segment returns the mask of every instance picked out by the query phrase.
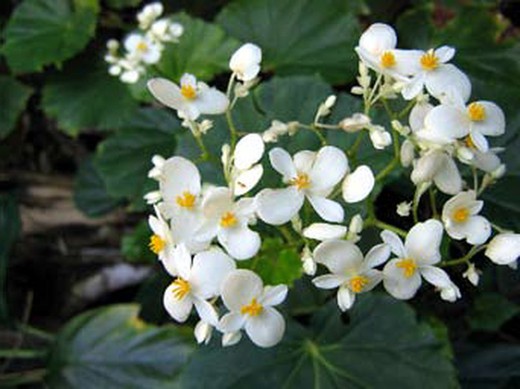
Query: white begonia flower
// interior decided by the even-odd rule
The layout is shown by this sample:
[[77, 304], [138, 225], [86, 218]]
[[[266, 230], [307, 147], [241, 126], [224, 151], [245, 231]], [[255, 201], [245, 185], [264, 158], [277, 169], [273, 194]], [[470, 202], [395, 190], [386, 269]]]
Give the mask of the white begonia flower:
[[315, 275], [317, 269], [317, 265], [312, 254], [312, 252], [308, 246], [305, 246], [301, 254], [301, 258], [303, 266], [304, 273], [311, 276]]
[[342, 196], [346, 203], [355, 203], [364, 200], [371, 192], [375, 183], [375, 179], [372, 171], [367, 165], [357, 166], [355, 171], [347, 174], [342, 184]]
[[390, 246], [393, 254], [397, 256], [386, 264], [383, 270], [384, 276], [383, 280], [385, 288], [394, 298], [406, 300], [413, 297], [421, 285], [423, 276], [430, 283], [442, 290], [451, 286], [452, 282], [445, 271], [435, 266], [441, 259], [440, 248], [443, 232], [443, 226], [439, 221], [431, 219], [425, 222], [416, 224], [408, 233], [404, 244], [398, 236], [393, 232], [385, 230], [381, 233], [382, 240]]
[[142, 61], [147, 64], [155, 64], [160, 60], [162, 48], [159, 44], [148, 37], [142, 35], [137, 33], [132, 33], [126, 38], [124, 42], [124, 46], [128, 54], [129, 58], [136, 59]]
[[412, 182], [417, 186], [425, 183], [434, 182], [437, 187], [444, 193], [454, 195], [462, 190], [462, 179], [459, 171], [453, 159], [445, 152], [441, 150], [432, 150], [424, 154], [414, 162], [414, 167], [411, 176]]
[[348, 169], [348, 161], [343, 151], [333, 146], [324, 146], [317, 152], [305, 150], [296, 153], [293, 158], [284, 150], [280, 148], [275, 148], [270, 151], [269, 156], [272, 167], [283, 176], [283, 182], [289, 185], [286, 189], [264, 189], [256, 196], [257, 212], [260, 218], [268, 224], [279, 225], [286, 223], [296, 216], [303, 205], [306, 197], [320, 217], [329, 222], [342, 222], [344, 215], [344, 211], [340, 204], [327, 198], [337, 184], [341, 181]]
[[427, 115], [425, 119], [425, 126], [428, 131], [447, 143], [451, 142], [455, 139], [459, 139], [468, 136], [466, 142], [470, 148], [478, 150], [482, 152], [487, 152], [489, 148], [488, 143], [485, 136], [497, 136], [502, 135], [505, 131], [505, 117], [502, 110], [495, 103], [487, 101], [477, 101], [465, 106], [459, 106], [442, 104], [432, 109]]
[[248, 134], [240, 139], [237, 143], [234, 151], [233, 160], [234, 167], [233, 176], [233, 191], [235, 196], [240, 196], [250, 191], [260, 180], [263, 174], [263, 168], [261, 164], [257, 164], [262, 157], [265, 149], [265, 146], [261, 136], [258, 134]]
[[475, 286], [478, 286], [479, 281], [481, 272], [480, 270], [476, 268], [474, 263], [469, 263], [467, 270], [461, 275], [465, 278], [468, 279], [469, 282]]
[[286, 285], [268, 286], [264, 287], [261, 278], [250, 270], [236, 270], [229, 274], [222, 285], [221, 296], [225, 306], [231, 311], [222, 317], [219, 323], [219, 329], [226, 333], [233, 333], [243, 328], [253, 343], [261, 347], [271, 347], [275, 345], [282, 339], [285, 329], [285, 322], [283, 316], [273, 307], [285, 301], [288, 289]]
[[431, 95], [439, 100], [450, 100], [454, 102], [467, 102], [471, 93], [471, 84], [469, 78], [461, 71], [453, 65], [448, 63], [455, 55], [455, 49], [448, 46], [443, 46], [435, 50], [431, 49], [427, 51], [414, 50], [410, 50], [405, 58], [402, 59], [404, 67], [408, 68], [406, 73], [413, 75], [412, 79], [408, 82], [402, 90], [403, 97], [407, 100], [411, 100], [423, 91], [424, 86]]
[[500, 265], [510, 265], [515, 264], [520, 254], [520, 234], [510, 233], [500, 233], [493, 238], [489, 243], [485, 252], [485, 255], [493, 262]]
[[[193, 259], [185, 247], [173, 262], [165, 262], [165, 268], [172, 276], [177, 277], [165, 290], [163, 298], [164, 307], [172, 318], [179, 322], [186, 321], [194, 305], [201, 320], [215, 327], [218, 323], [218, 315], [214, 307], [207, 300], [218, 296], [224, 279], [236, 268], [234, 261], [219, 249], [214, 249], [197, 254]], [[169, 266], [173, 264], [173, 271]]]
[[[503, 165], [500, 159], [497, 154], [504, 150], [501, 148], [491, 148], [486, 152], [482, 152], [476, 149], [469, 148], [472, 154], [472, 158], [470, 159], [469, 163], [477, 168], [487, 173], [492, 173], [496, 174], [497, 170], [501, 169], [505, 169], [505, 165]], [[500, 178], [498, 175], [496, 178]]]
[[139, 28], [143, 30], [147, 30], [158, 17], [162, 15], [163, 11], [163, 5], [159, 2], [154, 2], [156, 3], [151, 3], [145, 6], [137, 15], [137, 19], [139, 24]]
[[196, 325], [194, 329], [194, 335], [196, 339], [198, 344], [208, 344], [211, 339], [213, 330], [213, 326], [202, 320], [200, 320]]
[[392, 139], [391, 134], [384, 129], [384, 127], [376, 125], [371, 125], [368, 127], [370, 139], [374, 148], [380, 150], [385, 148], [392, 144]]
[[303, 236], [307, 238], [322, 241], [333, 239], [340, 239], [344, 238], [347, 232], [347, 228], [346, 226], [330, 224], [326, 223], [314, 223], [307, 227], [303, 231]]
[[386, 262], [390, 255], [390, 247], [386, 244], [381, 244], [373, 247], [367, 254], [365, 259], [359, 248], [353, 243], [349, 241], [339, 240], [329, 240], [319, 244], [314, 251], [314, 257], [316, 262], [325, 265], [331, 273], [314, 278], [312, 281], [317, 288], [328, 289], [332, 289], [339, 288], [337, 294], [337, 303], [341, 310], [344, 311], [351, 308], [355, 301], [356, 294], [366, 292], [371, 290], [383, 279], [382, 272], [374, 268]]
[[152, 38], [160, 42], [176, 42], [183, 33], [184, 29], [182, 25], [178, 23], [172, 23], [169, 19], [164, 18], [154, 22], [151, 27], [148, 33]]
[[249, 229], [248, 224], [254, 219], [255, 209], [254, 199], [250, 198], [243, 198], [234, 203], [232, 193], [228, 188], [219, 187], [208, 190], [204, 197], [202, 205], [202, 212], [204, 219], [204, 224], [200, 231], [202, 237], [210, 238], [217, 237], [218, 241], [232, 257], [238, 260], [248, 259], [256, 255], [260, 247], [261, 243], [260, 235], [256, 232]]
[[191, 120], [195, 120], [202, 114], [208, 114], [212, 115], [221, 114], [227, 110], [229, 103], [228, 99], [225, 94], [213, 88], [202, 82], [197, 82], [195, 76], [185, 73], [181, 78], [180, 83], [180, 87], [168, 80], [163, 78], [154, 78], [148, 81], [147, 86], [153, 96], [163, 104], [177, 111], [180, 118]]
[[461, 293], [458, 287], [452, 282], [446, 286], [438, 288], [442, 299], [449, 302], [454, 302], [461, 297]]
[[158, 256], [159, 260], [164, 261], [168, 258], [172, 258], [174, 251], [175, 244], [174, 244], [171, 231], [169, 225], [162, 217], [157, 208], [155, 208], [156, 216], [150, 215], [148, 221], [148, 223], [153, 233], [150, 239], [149, 246], [150, 250]]
[[465, 192], [460, 192], [445, 203], [442, 213], [442, 220], [449, 236], [457, 240], [464, 239], [470, 244], [475, 245], [480, 245], [487, 241], [491, 233], [491, 226], [488, 220], [482, 216], [478, 215], [484, 204], [483, 200], [477, 200], [475, 191], [467, 191]]
[[260, 63], [262, 59], [262, 51], [257, 45], [250, 43], [246, 43], [239, 48], [232, 56], [229, 63], [229, 67], [239, 80], [246, 82], [254, 79], [258, 74], [260, 70]]
[[412, 207], [412, 202], [402, 202], [397, 205], [396, 213], [400, 216], [402, 217], [406, 217], [410, 216], [411, 211]]

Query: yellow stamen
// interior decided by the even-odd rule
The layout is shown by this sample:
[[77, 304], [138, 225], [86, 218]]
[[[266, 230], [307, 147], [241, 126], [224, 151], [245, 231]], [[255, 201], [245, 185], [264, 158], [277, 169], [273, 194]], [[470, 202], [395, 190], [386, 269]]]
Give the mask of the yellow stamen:
[[136, 48], [138, 51], [145, 52], [148, 50], [148, 45], [144, 42], [142, 41], [138, 43]]
[[310, 180], [307, 174], [303, 173], [298, 173], [297, 177], [292, 179], [289, 184], [296, 186], [298, 190], [307, 189], [310, 185]]
[[396, 60], [394, 54], [390, 51], [386, 51], [381, 55], [380, 59], [380, 63], [383, 68], [388, 68], [392, 67], [396, 65]]
[[257, 302], [256, 298], [253, 298], [250, 304], [242, 306], [241, 309], [241, 314], [245, 315], [246, 314], [247, 314], [252, 317], [258, 316], [263, 310], [263, 306]]
[[234, 226], [237, 222], [237, 220], [235, 216], [232, 212], [227, 212], [223, 214], [220, 221], [220, 225], [225, 228], [229, 228]]
[[414, 260], [409, 258], [405, 258], [397, 262], [396, 266], [399, 268], [403, 269], [405, 278], [409, 278], [412, 277], [415, 273], [417, 266]]
[[194, 87], [188, 84], [184, 84], [181, 88], [181, 93], [183, 97], [189, 100], [195, 99], [197, 94]]
[[180, 206], [184, 208], [192, 209], [194, 206], [196, 198], [191, 192], [187, 191], [186, 191], [184, 192], [183, 192], [182, 196], [177, 196], [176, 201], [176, 203]]
[[469, 135], [464, 138], [464, 142], [468, 148], [472, 149], [476, 149], [476, 146], [470, 136]]
[[460, 208], [454, 211], [452, 216], [454, 221], [458, 223], [462, 223], [466, 221], [469, 217], [469, 210], [466, 208]]
[[420, 63], [423, 69], [429, 71], [433, 70], [437, 68], [439, 64], [439, 60], [432, 49], [431, 49], [421, 56]]
[[349, 281], [349, 288], [355, 293], [360, 293], [363, 289], [368, 283], [369, 281], [367, 277], [361, 276], [357, 275], [359, 276], [352, 277]]
[[468, 115], [471, 121], [483, 121], [486, 117], [485, 107], [481, 104], [476, 102], [474, 102], [468, 105], [467, 109]]
[[166, 244], [166, 242], [159, 236], [155, 234], [150, 237], [150, 239], [149, 246], [150, 250], [156, 254], [159, 254], [164, 248]]
[[179, 300], [183, 299], [190, 291], [191, 289], [189, 282], [179, 277], [172, 282], [173, 288], [173, 294], [176, 299]]

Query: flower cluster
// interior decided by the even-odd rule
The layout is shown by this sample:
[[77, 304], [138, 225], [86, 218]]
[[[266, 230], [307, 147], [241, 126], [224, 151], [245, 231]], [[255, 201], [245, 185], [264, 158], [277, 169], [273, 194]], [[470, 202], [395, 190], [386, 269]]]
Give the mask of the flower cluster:
[[122, 82], [132, 84], [137, 82], [146, 72], [147, 66], [155, 64], [160, 61], [162, 52], [167, 44], [177, 43], [184, 30], [183, 25], [170, 21], [167, 17], [159, 18], [163, 13], [163, 7], [161, 3], [153, 3], [145, 6], [137, 15], [139, 30], [132, 32], [125, 37], [122, 45], [116, 40], [111, 39], [107, 43], [107, 48], [108, 52], [105, 56], [105, 61], [110, 64], [109, 71], [111, 75], [119, 77]]
[[[313, 123], [275, 121], [262, 133], [238, 133], [233, 122], [232, 109], [258, 82], [262, 53], [256, 45], [248, 43], [239, 48], [230, 59], [231, 75], [226, 93], [197, 81], [194, 75], [184, 74], [178, 84], [163, 78], [148, 80], [148, 88], [160, 102], [176, 111], [201, 148], [201, 160], [210, 161], [211, 151], [204, 146], [204, 135], [213, 125], [208, 119], [199, 120], [201, 115], [225, 114], [230, 133], [230, 143], [222, 145], [220, 161], [226, 185], [218, 186], [203, 181], [197, 165], [185, 158], [154, 156], [149, 177], [157, 181], [160, 188], [144, 197], [156, 210], [148, 219], [152, 232], [150, 247], [173, 279], [164, 293], [164, 306], [173, 319], [184, 323], [194, 308], [200, 319], [194, 331], [199, 343], [209, 342], [214, 330], [221, 332], [223, 345], [228, 346], [240, 341], [243, 329], [254, 344], [270, 348], [283, 338], [285, 319], [275, 307], [285, 301], [288, 285], [266, 286], [254, 271], [236, 268], [259, 255], [264, 237], [257, 232], [279, 229], [288, 243], [301, 250], [302, 268], [318, 289], [337, 289], [337, 304], [342, 311], [351, 309], [357, 294], [368, 292], [380, 284], [393, 298], [405, 300], [415, 297], [424, 280], [433, 286], [444, 301], [456, 301], [462, 294], [443, 267], [467, 265], [464, 275], [474, 286], [478, 284], [479, 271], [471, 260], [481, 250], [493, 263], [514, 266], [520, 253], [520, 235], [502, 230], [479, 214], [485, 204], [478, 196], [503, 175], [505, 168], [485, 137], [503, 134], [505, 127], [504, 115], [496, 104], [484, 100], [468, 103], [472, 86], [467, 76], [450, 62], [456, 50], [446, 46], [426, 51], [396, 49], [397, 37], [390, 25], [373, 24], [361, 37], [356, 51], [360, 58], [358, 85], [351, 91], [363, 98], [365, 110], [331, 125], [323, 122], [335, 105], [336, 97], [330, 96], [318, 106]], [[402, 218], [414, 217], [408, 230], [380, 221], [374, 211], [374, 186], [400, 166], [405, 169], [411, 167], [411, 179], [416, 188], [413, 198], [397, 207]], [[379, 172], [357, 162], [356, 153], [366, 131], [376, 151], [394, 145], [394, 159]], [[292, 136], [300, 131], [312, 131], [324, 144], [317, 150], [300, 150], [292, 155], [282, 147], [265, 148], [285, 136]], [[441, 256], [442, 239], [465, 240], [469, 249], [461, 258], [450, 260]], [[327, 143], [324, 131], [343, 131], [345, 136], [358, 136], [347, 151]], [[363, 229], [378, 228], [381, 240], [371, 243], [365, 256], [358, 245], [363, 242]], [[372, 122], [371, 108], [383, 106], [390, 116], [391, 128]], [[278, 187], [257, 188], [267, 168], [280, 175]], [[363, 202], [367, 205], [365, 214], [352, 217], [346, 226], [345, 211], [350, 204]], [[430, 205], [422, 212], [428, 216], [421, 222], [418, 211], [424, 192], [430, 193]], [[408, 105], [396, 115], [390, 104], [401, 96]], [[438, 190], [451, 196], [437, 212]], [[462, 168], [473, 174], [472, 187], [463, 180]], [[407, 115], [408, 125], [402, 124], [398, 119]], [[500, 233], [489, 241], [494, 228]], [[266, 153], [270, 168], [262, 160]]]

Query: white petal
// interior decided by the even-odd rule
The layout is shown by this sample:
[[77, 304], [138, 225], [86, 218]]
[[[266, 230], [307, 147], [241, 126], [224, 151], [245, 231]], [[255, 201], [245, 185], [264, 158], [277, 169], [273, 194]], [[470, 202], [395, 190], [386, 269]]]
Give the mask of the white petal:
[[248, 192], [255, 187], [262, 177], [264, 171], [262, 165], [258, 164], [247, 170], [241, 172], [234, 180], [234, 196], [240, 196]]
[[406, 253], [405, 248], [401, 239], [397, 234], [393, 232], [388, 230], [383, 230], [380, 235], [383, 242], [389, 245], [391, 249], [392, 253], [394, 253], [397, 257], [402, 258], [406, 257]]
[[490, 260], [499, 265], [511, 264], [515, 262], [520, 255], [520, 234], [508, 233], [501, 233], [493, 238], [488, 245], [485, 254]]
[[155, 98], [163, 104], [167, 106], [176, 110], [182, 109], [184, 105], [184, 99], [178, 86], [172, 82], [166, 79], [162, 78], [153, 78], [148, 81], [147, 86], [149, 90]]
[[292, 159], [288, 152], [281, 148], [278, 147], [273, 149], [269, 153], [269, 157], [272, 167], [283, 176], [285, 180], [289, 180], [293, 178], [297, 175], [295, 167]]
[[492, 102], [486, 101], [478, 101], [477, 103], [483, 106], [485, 111], [485, 119], [480, 122], [473, 122], [473, 129], [484, 135], [489, 136], [497, 136], [502, 135], [505, 131], [505, 118], [504, 114], [502, 110], [499, 106]]
[[228, 212], [232, 210], [234, 206], [232, 199], [232, 195], [229, 189], [224, 187], [217, 187], [209, 190], [206, 194], [202, 202], [202, 209], [204, 217], [208, 219], [214, 219], [217, 221], [219, 221], [222, 214]]
[[216, 310], [214, 306], [205, 300], [201, 299], [195, 299], [194, 304], [200, 319], [214, 326], [218, 325], [218, 315]]
[[383, 279], [383, 272], [379, 270], [373, 269], [369, 269], [371, 270], [364, 271], [362, 275], [368, 279], [368, 283], [364, 285], [361, 292], [366, 292], [371, 290], [377, 286]]
[[425, 126], [425, 119], [429, 112], [433, 109], [433, 105], [426, 103], [416, 103], [412, 109], [409, 116], [409, 124], [412, 131], [416, 132], [423, 129]]
[[374, 268], [382, 264], [387, 261], [390, 256], [391, 251], [390, 250], [390, 245], [383, 243], [385, 244], [380, 244], [373, 247], [368, 252], [365, 257], [365, 263], [364, 265], [366, 269]]
[[235, 167], [241, 170], [245, 170], [250, 168], [262, 158], [264, 151], [265, 147], [262, 138], [259, 134], [253, 133], [255, 134], [249, 134], [243, 137], [237, 142], [234, 153], [234, 163]]
[[501, 165], [501, 161], [499, 157], [492, 150], [488, 150], [488, 152], [484, 153], [474, 149], [473, 154], [473, 164], [479, 169], [485, 172], [490, 173], [494, 171]]
[[175, 297], [174, 293], [175, 285], [171, 285], [166, 288], [163, 297], [163, 304], [168, 313], [172, 318], [181, 323], [186, 321], [188, 317], [191, 312], [193, 306], [193, 302], [191, 297], [189, 293], [180, 300]]
[[185, 245], [178, 245], [173, 247], [172, 247], [168, 254], [164, 256], [161, 261], [165, 269], [170, 275], [174, 277], [178, 275], [178, 270], [176, 267], [176, 262], [178, 261], [176, 257], [183, 254], [186, 249]]
[[207, 344], [211, 339], [212, 333], [212, 326], [205, 322], [201, 320], [200, 320], [196, 325], [194, 329], [194, 335], [196, 339], [198, 344], [202, 344], [203, 343]]
[[189, 281], [192, 286], [195, 295], [202, 299], [208, 299], [219, 295], [222, 284], [224, 280], [236, 267], [235, 263], [228, 255], [217, 249], [202, 252], [196, 255], [193, 260], [193, 264]]
[[439, 62], [444, 63], [449, 62], [454, 56], [456, 52], [456, 51], [453, 47], [447, 46], [442, 46], [435, 50], [435, 55], [439, 60]]
[[219, 330], [225, 333], [229, 333], [239, 331], [245, 324], [245, 316], [239, 313], [231, 312], [224, 315], [221, 319], [218, 325]]
[[342, 206], [338, 203], [332, 200], [317, 195], [315, 196], [309, 196], [307, 197], [312, 206], [321, 218], [327, 221], [332, 222], [342, 222], [344, 217], [344, 211]]
[[258, 316], [248, 318], [246, 322], [245, 329], [250, 339], [258, 346], [266, 348], [276, 345], [282, 338], [285, 331], [285, 322], [281, 314], [273, 308], [265, 307]]
[[406, 100], [410, 100], [416, 97], [420, 93], [422, 92], [425, 80], [424, 73], [419, 73], [410, 80], [404, 87], [401, 92], [404, 99]]
[[397, 41], [397, 37], [394, 29], [389, 25], [381, 23], [374, 23], [361, 35], [359, 42], [359, 46], [366, 50], [372, 54], [377, 55], [383, 52], [383, 51], [395, 48]]
[[260, 219], [269, 224], [276, 225], [281, 225], [291, 220], [298, 213], [302, 206], [305, 198], [304, 194], [296, 188], [291, 186], [287, 188], [274, 190], [270, 189], [265, 189], [258, 193], [255, 199], [257, 206], [257, 212]]
[[342, 185], [342, 189], [343, 199], [348, 203], [353, 203], [358, 202], [366, 198], [371, 192], [374, 186], [375, 180], [371, 169], [366, 164], [358, 167], [355, 171], [347, 175]]
[[165, 202], [171, 203], [175, 203], [178, 196], [182, 196], [184, 192], [188, 192], [193, 195], [197, 196], [201, 190], [201, 179], [200, 174], [197, 168], [192, 162], [185, 158], [176, 156], [168, 159], [164, 164], [162, 170], [162, 176], [160, 181], [159, 181], [161, 194]]
[[467, 242], [473, 245], [479, 245], [485, 243], [491, 235], [491, 226], [489, 222], [485, 217], [481, 216], [471, 216], [465, 224], [465, 228], [466, 238]]
[[348, 169], [348, 163], [347, 158], [344, 152], [338, 148], [333, 146], [326, 146], [321, 148], [318, 152], [309, 176], [311, 183], [311, 187], [313, 191], [322, 191], [332, 188], [341, 181]]
[[229, 274], [227, 278], [224, 281], [221, 292], [222, 300], [227, 308], [232, 311], [239, 311], [245, 305], [250, 304], [253, 298], [257, 298], [263, 293], [263, 283], [259, 276], [250, 270], [238, 269]]
[[403, 270], [395, 265], [399, 262], [399, 259], [393, 259], [386, 264], [383, 271], [384, 278], [383, 279], [385, 289], [395, 298], [405, 300], [413, 297], [421, 285], [421, 277], [419, 271], [417, 271], [410, 277], [405, 277]]
[[439, 171], [441, 166], [445, 163], [446, 157], [443, 152], [439, 151], [432, 151], [425, 154], [418, 159], [415, 165], [411, 175], [411, 179], [413, 183], [417, 185], [426, 182], [432, 181], [434, 177]]
[[329, 224], [325, 223], [314, 223], [309, 226], [303, 230], [303, 234], [306, 238], [313, 239], [321, 241], [332, 239], [340, 239], [344, 237], [347, 232], [347, 226]]
[[322, 275], [315, 278], [312, 281], [315, 286], [322, 289], [333, 289], [337, 288], [346, 281], [346, 277], [333, 274], [325, 274], [327, 275]]
[[262, 305], [267, 306], [275, 306], [281, 304], [285, 299], [287, 295], [288, 291], [288, 287], [285, 285], [277, 285], [275, 286], [266, 286], [263, 294], [259, 301]]
[[405, 247], [407, 255], [419, 263], [426, 265], [431, 265], [440, 261], [440, 248], [443, 232], [443, 227], [442, 223], [434, 219], [430, 219], [421, 223], [417, 223], [408, 233], [405, 242]]
[[458, 169], [454, 161], [451, 157], [444, 155], [444, 160], [439, 169], [433, 178], [435, 184], [443, 193], [450, 194], [456, 194], [462, 190], [462, 180]]
[[260, 69], [259, 64], [262, 58], [262, 51], [257, 45], [250, 43], [246, 43], [239, 48], [232, 56], [229, 63], [230, 69], [237, 74], [237, 79], [244, 81], [249, 81], [256, 77]]
[[309, 174], [316, 158], [317, 153], [312, 151], [307, 150], [303, 150], [296, 153], [293, 157], [295, 167], [297, 171], [301, 173], [305, 173]]
[[179, 245], [175, 251], [174, 262], [174, 266], [178, 273], [180, 277], [186, 280], [190, 278], [191, 272], [192, 260], [191, 255], [184, 244]]
[[470, 122], [466, 113], [452, 106], [442, 104], [432, 109], [425, 117], [425, 131], [420, 133], [426, 135], [424, 137], [431, 141], [438, 143], [449, 143], [456, 139], [466, 136], [469, 132]]
[[471, 84], [469, 79], [465, 74], [452, 64], [444, 64], [446, 65], [441, 65], [436, 69], [427, 73], [425, 84], [428, 91], [431, 95], [440, 100], [447, 96], [448, 98], [452, 95], [458, 95], [462, 101], [467, 102], [471, 93]]
[[363, 260], [363, 256], [359, 248], [353, 242], [342, 240], [329, 240], [319, 244], [314, 251], [314, 257], [315, 261], [324, 265], [333, 273], [342, 275], [346, 275], [357, 271]]
[[242, 337], [242, 333], [239, 331], [236, 332], [226, 333], [222, 335], [222, 345], [223, 347], [227, 347], [232, 346], [236, 344], [240, 341]]
[[351, 292], [348, 288], [344, 287], [342, 287], [338, 289], [337, 296], [337, 302], [340, 309], [343, 312], [351, 308], [355, 301], [355, 293]]
[[193, 103], [202, 114], [208, 114], [212, 115], [225, 113], [224, 112], [228, 109], [229, 101], [225, 94], [221, 92], [214, 88], [207, 88], [200, 92], [196, 98]]
[[435, 286], [442, 289], [448, 287], [453, 283], [447, 273], [443, 270], [437, 267], [431, 266], [420, 266], [420, 272], [426, 281]]
[[217, 236], [219, 242], [234, 259], [241, 260], [248, 259], [256, 255], [260, 248], [261, 242], [260, 235], [256, 232], [251, 230], [245, 225], [235, 225], [237, 226], [226, 228], [221, 228], [218, 233]]

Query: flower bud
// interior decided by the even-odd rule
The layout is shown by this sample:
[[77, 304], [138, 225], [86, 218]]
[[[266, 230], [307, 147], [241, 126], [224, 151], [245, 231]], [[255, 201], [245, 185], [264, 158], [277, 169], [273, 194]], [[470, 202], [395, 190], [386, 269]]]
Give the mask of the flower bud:
[[369, 135], [374, 148], [381, 150], [388, 146], [392, 143], [392, 139], [390, 133], [384, 130], [384, 128], [380, 126], [373, 126], [370, 130]]
[[505, 265], [516, 262], [516, 261], [520, 255], [520, 234], [510, 233], [501, 233], [493, 238], [489, 243], [485, 253], [486, 256], [493, 262], [500, 265]]
[[343, 119], [338, 124], [340, 128], [347, 132], [356, 132], [365, 128], [370, 125], [371, 122], [369, 117], [361, 113], [356, 113], [351, 116]]
[[196, 339], [198, 344], [208, 344], [211, 339], [212, 335], [213, 327], [209, 324], [201, 320], [196, 324], [194, 331], [194, 335]]
[[411, 166], [415, 157], [415, 148], [413, 144], [409, 139], [405, 140], [401, 146], [400, 155], [400, 157], [401, 163], [403, 167], [407, 167]]
[[479, 282], [480, 275], [481, 271], [477, 269], [473, 263], [470, 263], [467, 270], [461, 275], [465, 278], [468, 279], [469, 282], [475, 286], [477, 286]]
[[397, 205], [396, 213], [400, 216], [402, 217], [406, 217], [410, 216], [411, 209], [412, 207], [412, 203], [410, 202], [402, 202]]
[[241, 340], [242, 336], [241, 332], [239, 331], [235, 331], [237, 332], [225, 333], [222, 337], [222, 345], [223, 347], [227, 347], [232, 346], [236, 344]]

